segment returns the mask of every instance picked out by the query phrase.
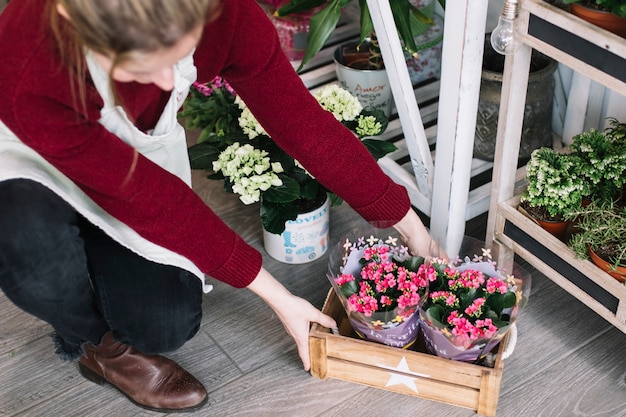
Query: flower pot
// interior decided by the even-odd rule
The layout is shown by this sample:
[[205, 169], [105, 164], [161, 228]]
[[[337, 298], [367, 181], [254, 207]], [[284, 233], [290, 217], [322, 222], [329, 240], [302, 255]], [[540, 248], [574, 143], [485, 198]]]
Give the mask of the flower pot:
[[578, 3], [572, 3], [570, 6], [571, 13], [586, 21], [613, 33], [626, 38], [626, 19], [607, 11], [598, 10]]
[[417, 46], [418, 58], [414, 58], [411, 54], [405, 52], [406, 63], [411, 81], [413, 85], [417, 84], [432, 78], [440, 78], [441, 70], [442, 47], [443, 35], [443, 19], [436, 15], [433, 18], [434, 24], [427, 30], [414, 38], [415, 42]]
[[335, 50], [334, 57], [336, 74], [340, 84], [352, 94], [357, 97], [364, 109], [371, 110], [377, 109], [383, 111], [387, 117], [390, 115], [392, 104], [392, 93], [387, 74], [385, 69], [369, 69], [367, 48], [360, 48], [359, 52], [356, 49], [357, 42], [354, 42], [340, 46]]
[[[554, 80], [553, 75], [558, 66], [556, 61], [534, 50], [531, 57], [531, 62], [519, 155], [519, 159], [523, 160], [530, 157], [532, 151], [543, 146], [551, 147], [553, 139], [552, 129], [551, 125], [554, 89]], [[474, 146], [474, 157], [484, 160], [493, 161], [494, 157], [503, 78], [504, 62], [504, 56], [496, 53], [490, 44], [490, 35], [488, 34], [485, 41], [477, 117]]]
[[[504, 271], [492, 260], [497, 257], [497, 247], [486, 251], [484, 242], [465, 236], [460, 249], [458, 262], [435, 266], [429, 274], [435, 274], [430, 278], [429, 299], [419, 310], [421, 331], [428, 352], [437, 356], [458, 361], [473, 362], [481, 359], [495, 348], [518, 318], [520, 312], [528, 300], [532, 279], [530, 274], [516, 263], [512, 264], [512, 270]], [[483, 314], [483, 309], [488, 309], [489, 314], [481, 319], [472, 318], [473, 313]], [[504, 300], [501, 290], [504, 283], [509, 301]], [[470, 305], [478, 306], [472, 312]], [[494, 324], [502, 319], [502, 324]], [[515, 301], [511, 304], [511, 295]], [[494, 323], [486, 322], [494, 319]], [[450, 271], [456, 271], [449, 276]], [[473, 303], [481, 300], [483, 303]]]
[[264, 246], [268, 254], [273, 258], [279, 261], [290, 264], [300, 264], [310, 262], [318, 258], [324, 254], [328, 248], [329, 234], [329, 218], [330, 200], [327, 198], [322, 206], [305, 213], [299, 214], [296, 220], [286, 222], [286, 227], [284, 232], [279, 235], [268, 232], [263, 229], [263, 234]]
[[547, 215], [547, 209], [532, 207], [526, 202], [522, 201], [518, 207], [518, 210], [527, 217], [534, 221], [545, 230], [562, 241], [566, 241], [568, 235], [571, 222], [563, 220], [549, 220], [542, 218], [540, 213], [543, 213], [544, 216]]
[[310, 23], [311, 13], [295, 14], [283, 17], [274, 15], [273, 10], [269, 10], [268, 15], [273, 24], [276, 29], [282, 49], [289, 60], [294, 61], [301, 60], [304, 56], [307, 45], [307, 40]]
[[626, 267], [618, 266], [615, 270], [612, 263], [606, 261], [599, 256], [589, 247], [589, 254], [591, 259], [593, 263], [607, 273], [620, 282], [626, 283]]
[[[493, 350], [505, 336], [509, 326], [487, 343], [465, 348], [456, 345], [451, 341], [452, 333], [432, 324], [428, 320], [422, 319], [420, 325], [426, 347], [429, 353], [443, 358], [466, 362], [474, 362]], [[424, 317], [425, 313], [420, 310], [420, 316]]]
[[570, 222], [568, 221], [549, 221], [545, 220], [535, 219], [540, 226], [551, 234], [558, 238], [559, 240], [564, 241], [566, 240], [569, 226]]
[[426, 299], [428, 282], [417, 278], [416, 268], [405, 264], [411, 257], [398, 234], [393, 228], [378, 228], [368, 225], [348, 232], [339, 241], [330, 252], [327, 276], [343, 307], [354, 331], [360, 338], [398, 348], [409, 348], [419, 336], [419, 317], [418, 310]]
[[414, 314], [400, 324], [391, 328], [392, 322], [388, 322], [378, 328], [373, 328], [372, 326], [352, 317], [348, 316], [350, 322], [357, 335], [362, 338], [371, 341], [384, 344], [390, 346], [406, 349], [410, 348], [418, 337], [420, 325], [419, 322], [419, 315], [416, 311]]

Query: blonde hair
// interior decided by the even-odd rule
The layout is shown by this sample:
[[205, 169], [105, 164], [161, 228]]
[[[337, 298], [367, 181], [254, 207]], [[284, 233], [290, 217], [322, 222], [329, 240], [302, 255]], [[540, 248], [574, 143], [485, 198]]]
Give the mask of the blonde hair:
[[[195, 28], [216, 17], [219, 12], [220, 0], [58, 0], [54, 2], [49, 2], [50, 8], [48, 12], [51, 20], [51, 26], [64, 62], [69, 69], [73, 79], [72, 90], [77, 93], [84, 105], [85, 95], [85, 64], [83, 54], [85, 48], [112, 58], [110, 76], [116, 66], [137, 54], [148, 53], [171, 47]], [[57, 10], [58, 6], [63, 7], [68, 19], [61, 18]]]

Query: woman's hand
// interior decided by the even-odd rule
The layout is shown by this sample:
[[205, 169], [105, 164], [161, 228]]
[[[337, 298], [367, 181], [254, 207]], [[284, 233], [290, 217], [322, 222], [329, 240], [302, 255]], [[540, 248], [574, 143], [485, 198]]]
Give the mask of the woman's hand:
[[329, 316], [324, 314], [307, 301], [292, 294], [267, 271], [263, 267], [256, 278], [247, 288], [258, 295], [275, 311], [289, 335], [294, 339], [305, 371], [310, 370], [310, 363], [308, 339], [309, 331], [311, 323], [315, 322], [325, 327], [330, 328], [336, 327], [336, 323], [334, 319]]
[[426, 258], [437, 257], [448, 259], [446, 251], [433, 239], [428, 230], [424, 225], [418, 215], [410, 208], [406, 215], [397, 223], [393, 226], [398, 232], [413, 255], [418, 255]]

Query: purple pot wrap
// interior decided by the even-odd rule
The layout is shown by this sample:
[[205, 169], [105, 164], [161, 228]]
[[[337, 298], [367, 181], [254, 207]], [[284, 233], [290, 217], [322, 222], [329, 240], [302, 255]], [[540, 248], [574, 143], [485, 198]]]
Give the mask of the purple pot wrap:
[[375, 329], [360, 321], [350, 317], [349, 319], [355, 331], [363, 338], [372, 341], [385, 344], [389, 346], [403, 348], [413, 343], [417, 337], [419, 332], [419, 314], [416, 312], [403, 322], [395, 327], [380, 329]]

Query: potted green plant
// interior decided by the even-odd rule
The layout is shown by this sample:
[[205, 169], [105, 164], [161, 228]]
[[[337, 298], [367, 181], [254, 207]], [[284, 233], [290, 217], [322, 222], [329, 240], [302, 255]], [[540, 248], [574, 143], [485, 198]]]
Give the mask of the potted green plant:
[[563, 0], [563, 3], [570, 4], [570, 9], [573, 14], [589, 22], [626, 38], [626, 0]]
[[612, 202], [604, 202], [600, 204], [594, 201], [584, 207], [569, 213], [568, 218], [576, 220], [576, 231], [567, 244], [574, 252], [577, 258], [590, 260], [619, 281], [626, 282], [626, 207]]
[[574, 166], [576, 175], [584, 179], [583, 197], [588, 200], [594, 200], [602, 204], [618, 199], [626, 182], [626, 142], [624, 138], [626, 134], [626, 124], [620, 123], [616, 118], [609, 118], [610, 127], [601, 132], [595, 129], [591, 129], [575, 136], [570, 147], [572, 153], [578, 157], [578, 163]]
[[[234, 90], [220, 77], [205, 85], [195, 83], [180, 115], [186, 122], [187, 127], [200, 130], [198, 142], [188, 149], [192, 169], [207, 170], [209, 179], [222, 180], [226, 191], [236, 194], [245, 205], [260, 203], [260, 214], [266, 243], [285, 232], [286, 225], [292, 226], [300, 214], [310, 212], [328, 204], [337, 205], [343, 201], [324, 187], [295, 160], [280, 148], [269, 136]], [[373, 156], [377, 159], [397, 149], [392, 143], [368, 137], [382, 133], [387, 128], [387, 119], [382, 112], [364, 110], [357, 99], [344, 89], [334, 84], [316, 90], [313, 94], [323, 108], [333, 113], [335, 117], [358, 136]], [[301, 263], [285, 259], [279, 259], [289, 263]], [[316, 239], [319, 243], [325, 239]]]
[[[337, 47], [333, 55], [337, 77], [342, 86], [356, 96], [364, 107], [370, 110], [382, 110], [386, 116], [390, 115], [393, 103], [392, 92], [368, 6], [367, 0], [359, 0], [360, 12], [360, 35], [358, 40], [347, 42]], [[338, 24], [342, 10], [353, 0], [292, 0], [277, 10], [277, 15], [282, 16], [314, 10], [319, 10], [311, 16], [306, 49], [299, 70], [324, 46]], [[416, 36], [424, 33], [435, 24], [433, 17], [437, 0], [389, 0], [396, 27], [408, 57], [414, 61], [417, 56]]]
[[520, 200], [520, 208], [543, 227], [559, 238], [564, 240], [568, 225], [565, 219], [569, 213], [581, 207], [584, 185], [584, 180], [576, 174], [576, 166], [581, 165], [577, 155], [569, 154], [562, 154], [550, 148], [543, 147], [533, 151], [527, 166], [526, 178], [528, 185]]
[[[300, 13], [320, 8], [311, 18], [306, 50], [298, 71], [323, 47], [337, 26], [343, 8], [350, 4], [352, 0], [293, 0], [280, 7], [275, 13], [279, 16], [285, 16], [295, 13]], [[415, 54], [417, 49], [414, 37], [426, 29], [433, 23], [432, 14], [425, 12], [416, 6], [409, 0], [390, 0], [395, 23], [404, 46], [410, 53]], [[384, 65], [378, 44], [376, 35], [366, 0], [359, 0], [360, 10], [360, 35], [358, 44], [368, 51], [370, 69], [382, 69]], [[442, 5], [446, 2], [439, 0]]]

